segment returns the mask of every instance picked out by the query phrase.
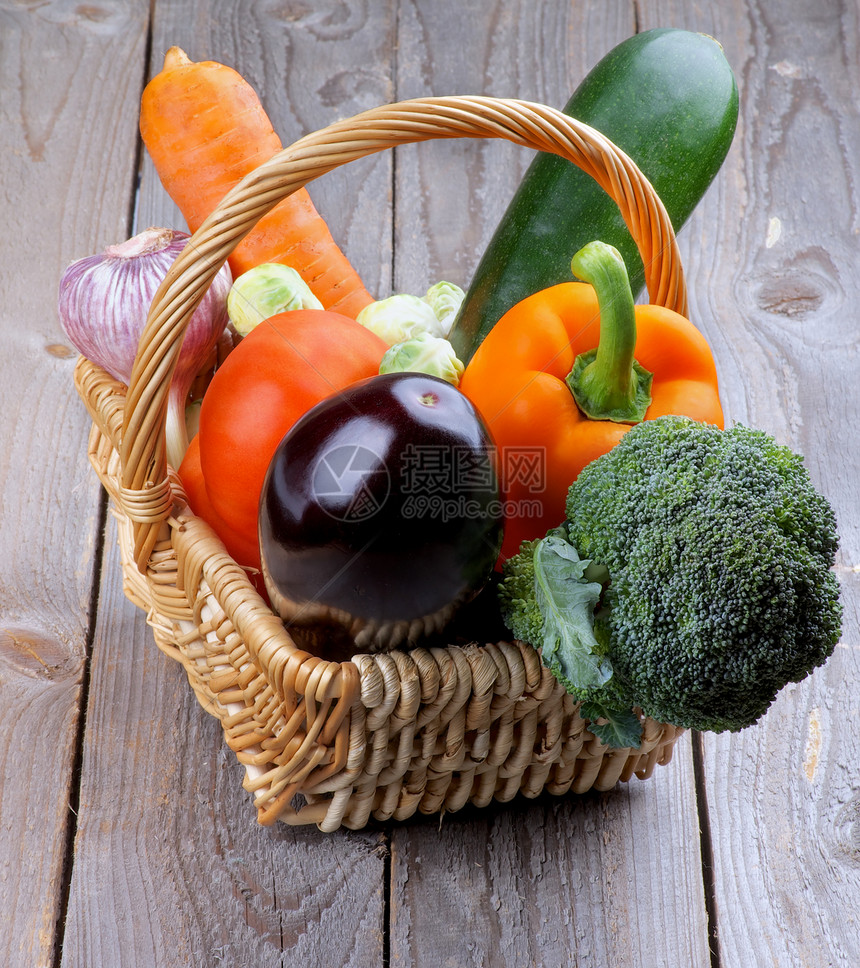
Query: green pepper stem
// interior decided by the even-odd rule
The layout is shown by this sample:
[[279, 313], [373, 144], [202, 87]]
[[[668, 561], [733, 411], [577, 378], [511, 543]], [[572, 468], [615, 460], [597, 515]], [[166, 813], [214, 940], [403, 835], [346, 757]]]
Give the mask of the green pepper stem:
[[630, 423], [641, 422], [651, 401], [652, 375], [635, 360], [636, 328], [634, 301], [624, 261], [617, 249], [600, 241], [594, 241], [581, 248], [572, 259], [571, 268], [578, 278], [592, 285], [597, 297], [600, 315], [600, 335], [598, 347], [578, 356], [566, 381], [581, 411], [591, 419]]

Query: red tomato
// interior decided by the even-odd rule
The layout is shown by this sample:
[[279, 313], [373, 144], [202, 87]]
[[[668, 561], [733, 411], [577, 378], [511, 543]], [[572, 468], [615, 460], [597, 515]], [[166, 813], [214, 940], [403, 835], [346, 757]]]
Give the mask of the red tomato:
[[256, 545], [259, 498], [267, 469], [278, 443], [299, 417], [321, 400], [359, 380], [376, 374], [387, 346], [379, 337], [349, 317], [325, 310], [299, 310], [278, 314], [255, 327], [236, 347], [216, 371], [205, 394], [201, 408], [199, 433], [200, 459], [206, 490], [213, 510], [229, 529]]
[[255, 536], [252, 542], [244, 536], [239, 535], [226, 525], [215, 512], [208, 497], [200, 463], [199, 436], [195, 436], [191, 441], [184, 457], [178, 473], [187, 497], [191, 511], [209, 525], [224, 544], [229, 555], [241, 566], [246, 569], [250, 581], [264, 600], [268, 602], [268, 597], [261, 571], [259, 543]]
[[228, 527], [211, 505], [203, 476], [200, 458], [200, 440], [198, 435], [191, 440], [178, 472], [191, 509], [196, 516], [201, 518], [213, 529], [224, 544], [231, 557], [242, 567], [260, 570], [260, 557], [259, 544], [255, 537], [252, 541]]

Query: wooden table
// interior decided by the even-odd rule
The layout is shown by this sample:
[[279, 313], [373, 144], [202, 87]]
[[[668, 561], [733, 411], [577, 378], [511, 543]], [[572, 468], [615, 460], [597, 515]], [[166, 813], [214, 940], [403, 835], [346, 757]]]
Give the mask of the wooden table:
[[[227, 966], [611, 966], [718, 968], [860, 965], [860, 658], [858, 631], [860, 353], [860, 9], [849, 0], [720, 0], [692, 5], [681, 0], [463, 0], [263, 2], [134, 0], [87, 4], [13, 1], [0, 5], [0, 200], [2, 208], [0, 462], [0, 962], [8, 968]], [[56, 319], [56, 285], [64, 265], [153, 223], [184, 227], [155, 177], [136, 136], [140, 89], [170, 44], [236, 66], [256, 86], [284, 141], [367, 107], [418, 94], [485, 93], [562, 104], [589, 68], [622, 38], [653, 26], [677, 26], [713, 34], [723, 45], [741, 86], [741, 119], [726, 166], [680, 237], [691, 293], [691, 314], [715, 348], [727, 418], [760, 426], [804, 453], [814, 479], [836, 506], [843, 537], [838, 567], [845, 603], [844, 636], [830, 663], [802, 683], [785, 690], [760, 724], [738, 735], [684, 736], [670, 765], [609, 793], [523, 803], [355, 832], [259, 826], [217, 722], [200, 709], [180, 669], [155, 648], [142, 615], [123, 598], [112, 520], [86, 458], [87, 418], [71, 384], [75, 357]], [[312, 195], [372, 292], [419, 291], [441, 277], [464, 285], [531, 156], [503, 143], [438, 142], [364, 159], [315, 183]]]

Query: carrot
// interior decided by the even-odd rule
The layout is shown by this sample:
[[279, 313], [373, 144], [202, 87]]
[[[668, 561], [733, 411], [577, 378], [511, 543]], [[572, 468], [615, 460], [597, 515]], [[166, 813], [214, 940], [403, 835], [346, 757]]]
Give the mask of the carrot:
[[[140, 132], [166, 191], [178, 206], [193, 232], [240, 179], [283, 148], [254, 89], [234, 69], [212, 61], [192, 62], [181, 48], [173, 47], [166, 54], [163, 69], [146, 85], [141, 100]], [[325, 308], [353, 317], [374, 298], [367, 292], [358, 275], [336, 243], [305, 188], [284, 200], [263, 218], [234, 251], [229, 261], [234, 277], [259, 264], [276, 261], [287, 264], [297, 270]]]

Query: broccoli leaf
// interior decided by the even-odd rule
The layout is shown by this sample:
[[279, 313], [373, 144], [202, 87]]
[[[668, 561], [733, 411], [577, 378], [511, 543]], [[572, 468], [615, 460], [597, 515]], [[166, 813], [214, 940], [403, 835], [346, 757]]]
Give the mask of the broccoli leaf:
[[581, 560], [575, 549], [567, 540], [562, 529], [556, 529], [534, 545], [534, 577], [536, 601], [543, 619], [541, 654], [548, 667], [554, 667], [567, 681], [566, 687], [585, 689], [603, 686], [612, 677], [612, 666], [608, 659], [598, 654], [599, 646], [594, 634], [594, 610], [600, 598], [602, 587], [599, 583], [586, 581], [585, 573], [590, 562]]
[[[611, 708], [598, 701], [590, 701], [581, 703], [580, 712], [582, 717], [591, 721], [588, 727], [589, 731], [605, 744], [615, 748], [639, 748], [641, 743], [642, 727], [640, 719], [633, 711]], [[594, 720], [607, 720], [599, 723]]]

